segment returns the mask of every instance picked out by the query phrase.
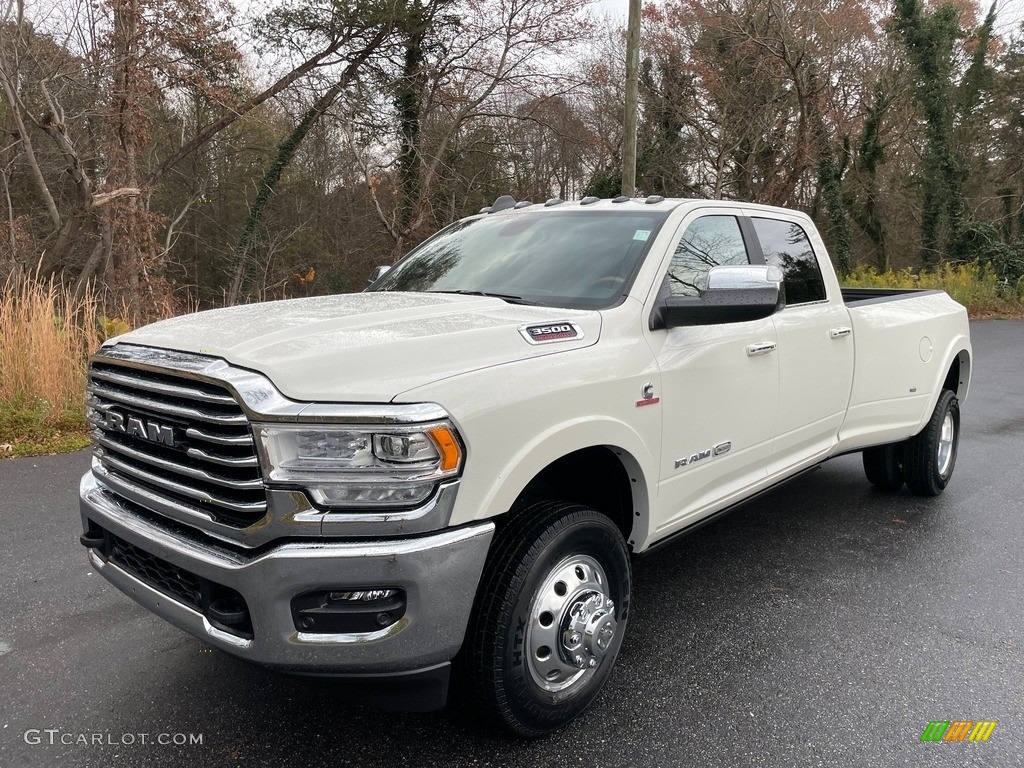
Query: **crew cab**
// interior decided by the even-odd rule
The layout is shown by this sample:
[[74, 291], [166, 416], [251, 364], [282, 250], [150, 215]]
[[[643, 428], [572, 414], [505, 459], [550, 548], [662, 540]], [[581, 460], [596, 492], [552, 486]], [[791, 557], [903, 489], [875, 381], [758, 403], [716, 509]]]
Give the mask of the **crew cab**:
[[966, 310], [940, 291], [842, 290], [814, 223], [798, 211], [735, 202], [649, 198], [518, 203], [508, 196], [432, 236], [360, 293], [253, 304], [186, 315], [141, 328], [106, 343], [92, 359], [87, 393], [95, 456], [80, 489], [84, 544], [94, 569], [140, 604], [205, 642], [238, 657], [298, 673], [335, 675], [407, 710], [437, 708], [446, 701], [453, 662], [484, 710], [521, 737], [538, 737], [567, 723], [589, 706], [605, 684], [623, 641], [630, 612], [631, 559], [838, 455], [861, 451], [868, 480], [883, 489], [932, 496], [942, 493], [953, 473], [972, 362]]

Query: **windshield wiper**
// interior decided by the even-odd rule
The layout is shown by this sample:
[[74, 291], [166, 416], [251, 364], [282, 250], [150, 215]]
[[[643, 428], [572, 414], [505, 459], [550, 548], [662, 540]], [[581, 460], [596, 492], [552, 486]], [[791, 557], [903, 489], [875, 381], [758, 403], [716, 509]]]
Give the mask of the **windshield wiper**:
[[511, 303], [516, 304], [538, 306], [539, 302], [529, 300], [517, 295], [459, 289], [461, 290], [440, 290], [424, 291], [427, 293], [441, 293], [498, 298]]

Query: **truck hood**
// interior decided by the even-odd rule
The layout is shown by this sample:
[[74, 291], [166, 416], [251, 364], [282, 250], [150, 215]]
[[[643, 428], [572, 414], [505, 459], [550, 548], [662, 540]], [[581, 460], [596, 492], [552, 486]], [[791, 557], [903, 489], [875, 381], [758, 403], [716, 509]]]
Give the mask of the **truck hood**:
[[[405, 391], [446, 378], [487, 367], [589, 346], [600, 338], [601, 318], [600, 312], [514, 305], [496, 298], [441, 294], [373, 292], [261, 303], [200, 312], [155, 323], [116, 338], [112, 343], [127, 343], [221, 357], [231, 364], [263, 373], [288, 397], [300, 401], [341, 402], [388, 402]], [[575, 324], [582, 332], [577, 336], [531, 345], [520, 331], [520, 327], [556, 324], [562, 321]]]

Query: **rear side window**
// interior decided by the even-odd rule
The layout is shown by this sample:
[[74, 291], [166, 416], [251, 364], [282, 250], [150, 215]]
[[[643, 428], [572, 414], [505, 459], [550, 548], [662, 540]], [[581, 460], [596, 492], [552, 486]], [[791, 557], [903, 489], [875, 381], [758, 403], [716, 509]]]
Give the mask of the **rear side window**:
[[825, 287], [815, 254], [804, 229], [798, 224], [779, 220], [754, 217], [752, 221], [767, 264], [780, 267], [783, 271], [787, 306], [826, 300]]
[[698, 291], [707, 288], [708, 273], [712, 267], [723, 265], [746, 265], [750, 263], [737, 218], [730, 216], [704, 216], [693, 221], [687, 228], [677, 245], [670, 264], [667, 279], [670, 294], [677, 296], [698, 296]]

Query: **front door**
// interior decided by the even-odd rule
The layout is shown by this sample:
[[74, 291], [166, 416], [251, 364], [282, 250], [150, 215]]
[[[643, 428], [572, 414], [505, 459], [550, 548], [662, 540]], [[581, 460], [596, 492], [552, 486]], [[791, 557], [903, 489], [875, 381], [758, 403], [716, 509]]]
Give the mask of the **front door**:
[[[661, 372], [663, 429], [657, 518], [653, 521], [658, 538], [683, 527], [724, 506], [764, 478], [775, 431], [775, 419], [779, 390], [779, 369], [776, 332], [771, 318], [749, 322], [665, 329], [648, 334]], [[665, 268], [662, 293], [693, 296], [705, 285], [711, 266], [752, 263], [735, 209], [699, 209], [680, 225], [676, 247]]]

